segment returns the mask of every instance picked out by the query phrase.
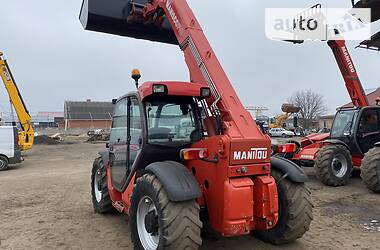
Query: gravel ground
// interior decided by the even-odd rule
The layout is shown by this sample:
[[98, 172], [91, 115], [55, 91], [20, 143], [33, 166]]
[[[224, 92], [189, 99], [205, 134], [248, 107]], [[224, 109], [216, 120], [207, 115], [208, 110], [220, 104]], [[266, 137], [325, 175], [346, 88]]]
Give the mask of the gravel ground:
[[[102, 148], [104, 144], [77, 143], [62, 145], [37, 145], [30, 151], [26, 153], [25, 160], [22, 164], [4, 172], [0, 172], [0, 249], [132, 249], [128, 224], [123, 215], [110, 215], [106, 216], [94, 214], [90, 200], [90, 175], [92, 160], [96, 156], [96, 152]], [[380, 196], [372, 193], [367, 190], [359, 178], [352, 178], [348, 186], [336, 188], [325, 187], [315, 179], [313, 169], [306, 169], [310, 180], [308, 184], [313, 191], [314, 213], [314, 220], [309, 231], [303, 238], [292, 244], [280, 247], [272, 246], [250, 236], [227, 239], [222, 238], [204, 239], [202, 249], [336, 249], [380, 249]]]

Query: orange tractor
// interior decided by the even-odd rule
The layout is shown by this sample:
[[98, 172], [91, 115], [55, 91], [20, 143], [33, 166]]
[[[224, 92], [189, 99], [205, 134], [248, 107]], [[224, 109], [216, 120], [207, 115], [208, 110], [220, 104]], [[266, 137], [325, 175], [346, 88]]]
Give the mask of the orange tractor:
[[[116, 101], [108, 150], [101, 152], [99, 157], [94, 161], [92, 175], [92, 199], [95, 212], [105, 213], [115, 210], [128, 215], [134, 249], [196, 249], [202, 244], [201, 229], [206, 224], [223, 236], [228, 237], [244, 235], [252, 233], [271, 243], [280, 244], [293, 241], [301, 237], [309, 228], [312, 217], [312, 208], [309, 189], [305, 186], [306, 176], [297, 165], [283, 158], [271, 158], [271, 140], [259, 130], [251, 115], [246, 111], [205, 36], [199, 23], [185, 0], [162, 0], [118, 1], [85, 0], [82, 6], [80, 19], [85, 29], [178, 45], [184, 55], [190, 74], [190, 82], [166, 81], [155, 81], [139, 84], [140, 73], [135, 69], [132, 74], [138, 91], [128, 93]], [[158, 67], [165, 67], [160, 64], [156, 62]]]

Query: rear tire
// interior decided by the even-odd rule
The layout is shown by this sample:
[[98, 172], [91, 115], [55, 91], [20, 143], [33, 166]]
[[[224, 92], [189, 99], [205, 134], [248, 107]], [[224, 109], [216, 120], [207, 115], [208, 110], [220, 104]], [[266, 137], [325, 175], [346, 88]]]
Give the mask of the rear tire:
[[361, 170], [361, 177], [367, 188], [376, 193], [380, 193], [380, 148], [375, 147], [375, 148], [370, 149], [365, 155], [362, 161]]
[[177, 250], [186, 249], [197, 249], [202, 245], [201, 232], [202, 223], [199, 218], [199, 206], [194, 200], [179, 202], [171, 202], [168, 197], [162, 185], [155, 175], [148, 173], [139, 178], [133, 190], [129, 215], [130, 215], [130, 224], [132, 240], [134, 244], [134, 249], [138, 250], [169, 249]]
[[316, 176], [323, 184], [336, 187], [346, 185], [351, 175], [352, 169], [352, 160], [351, 155], [349, 151], [345, 146], [341, 145], [327, 145], [322, 147], [317, 154], [314, 167], [316, 172]]
[[311, 202], [311, 192], [305, 183], [292, 183], [288, 178], [282, 179], [283, 174], [274, 169], [271, 169], [271, 175], [276, 179], [279, 202], [279, 220], [277, 225], [272, 230], [254, 232], [254, 234], [264, 241], [277, 245], [289, 243], [294, 241], [300, 238], [309, 230], [311, 221], [313, 220], [312, 211], [313, 206]]
[[91, 190], [93, 207], [96, 212], [102, 214], [108, 213], [116, 211], [112, 205], [111, 199], [109, 195], [108, 187], [107, 172], [107, 166], [105, 166], [101, 157], [99, 157], [94, 160], [93, 164], [91, 180]]
[[0, 154], [0, 171], [4, 171], [8, 169], [9, 165], [8, 165], [9, 163], [8, 158], [4, 156], [1, 156]]

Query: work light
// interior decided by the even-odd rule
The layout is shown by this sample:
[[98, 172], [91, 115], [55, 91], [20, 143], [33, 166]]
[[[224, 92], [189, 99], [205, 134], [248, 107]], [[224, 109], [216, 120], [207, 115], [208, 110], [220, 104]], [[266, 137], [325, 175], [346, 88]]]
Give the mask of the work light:
[[153, 93], [165, 94], [167, 92], [166, 90], [166, 86], [161, 84], [157, 84], [153, 85]]

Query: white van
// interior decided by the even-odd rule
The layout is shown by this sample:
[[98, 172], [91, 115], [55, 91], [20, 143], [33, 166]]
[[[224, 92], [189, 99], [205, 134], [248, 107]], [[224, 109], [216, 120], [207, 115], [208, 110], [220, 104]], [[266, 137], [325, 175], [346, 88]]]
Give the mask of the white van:
[[18, 130], [16, 127], [12, 126], [0, 126], [0, 171], [5, 170], [9, 167], [9, 164], [16, 164], [21, 162], [22, 161], [21, 152], [19, 148], [18, 141]]

